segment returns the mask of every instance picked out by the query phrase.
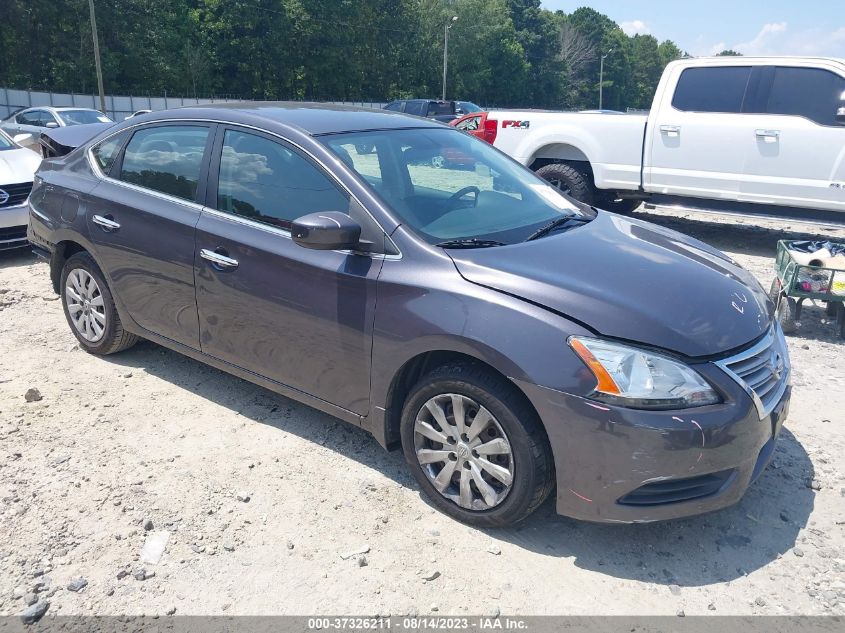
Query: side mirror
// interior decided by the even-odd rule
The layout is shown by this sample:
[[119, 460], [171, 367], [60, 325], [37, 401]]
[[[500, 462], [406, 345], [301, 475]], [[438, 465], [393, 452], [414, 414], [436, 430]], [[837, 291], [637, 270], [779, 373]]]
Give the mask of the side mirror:
[[58, 123], [54, 121], [50, 121], [45, 124], [46, 129], [47, 128], [53, 129], [59, 127]]
[[303, 247], [318, 250], [353, 250], [358, 248], [360, 242], [361, 226], [344, 213], [335, 211], [311, 213], [292, 221], [291, 232], [294, 242]]
[[836, 113], [835, 120], [839, 123], [845, 124], [845, 106], [838, 108], [837, 112]]
[[32, 138], [32, 134], [27, 133], [24, 133], [13, 136], [13, 140], [14, 142], [20, 145], [27, 143]]

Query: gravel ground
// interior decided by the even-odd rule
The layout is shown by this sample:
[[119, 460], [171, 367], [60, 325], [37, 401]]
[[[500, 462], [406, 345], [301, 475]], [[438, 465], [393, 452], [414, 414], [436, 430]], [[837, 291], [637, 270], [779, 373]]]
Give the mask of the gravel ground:
[[[0, 614], [21, 614], [29, 603], [49, 605], [48, 614], [499, 614], [845, 614], [845, 477], [845, 375], [842, 346], [821, 307], [807, 306], [800, 330], [788, 338], [794, 366], [794, 391], [791, 415], [771, 466], [737, 506], [711, 515], [653, 525], [601, 526], [556, 517], [551, 500], [516, 529], [484, 531], [468, 528], [435, 511], [421, 495], [397, 452], [385, 453], [369, 435], [313, 410], [147, 342], [104, 360], [79, 351], [48, 281], [48, 266], [25, 254], [0, 259]], [[658, 210], [636, 214], [700, 238], [730, 253], [769, 286], [776, 240], [784, 236], [818, 235], [845, 239], [845, 230]]]

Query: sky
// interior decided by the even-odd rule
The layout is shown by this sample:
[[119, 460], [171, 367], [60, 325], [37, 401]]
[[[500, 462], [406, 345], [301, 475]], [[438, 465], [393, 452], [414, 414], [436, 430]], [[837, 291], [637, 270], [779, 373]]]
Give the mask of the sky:
[[814, 55], [845, 58], [845, 0], [708, 0], [695, 2], [676, 0], [543, 0], [543, 7], [552, 10], [562, 10], [569, 14], [580, 6], [588, 6], [607, 15], [619, 24], [627, 34], [651, 34], [659, 40], [670, 39], [682, 49], [695, 56], [711, 55], [726, 49], [733, 49], [747, 55]]

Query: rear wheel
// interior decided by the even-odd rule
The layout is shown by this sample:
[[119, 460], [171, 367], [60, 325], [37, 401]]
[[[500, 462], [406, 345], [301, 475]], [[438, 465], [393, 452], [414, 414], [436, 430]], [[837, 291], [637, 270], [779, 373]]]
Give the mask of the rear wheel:
[[480, 366], [469, 363], [455, 363], [436, 369], [421, 379], [412, 390], [403, 409], [401, 431], [404, 455], [417, 481], [438, 508], [462, 522], [479, 527], [505, 526], [525, 518], [547, 497], [553, 486], [553, 465], [548, 443], [536, 414], [507, 380]]
[[115, 306], [112, 296], [102, 272], [88, 253], [80, 252], [71, 256], [65, 263], [62, 271], [60, 289], [65, 316], [75, 336], [84, 350], [97, 355], [107, 355], [129, 348], [137, 342], [138, 337], [124, 330]]
[[546, 180], [565, 194], [588, 205], [592, 205], [595, 199], [593, 186], [588, 178], [572, 166], [561, 163], [552, 163], [541, 167], [535, 173]]
[[782, 290], [781, 284], [778, 278], [775, 278], [771, 285], [769, 294], [770, 298], [776, 307], [776, 317], [784, 333], [793, 333], [797, 328], [796, 318], [798, 308], [797, 303], [794, 299], [785, 295]]

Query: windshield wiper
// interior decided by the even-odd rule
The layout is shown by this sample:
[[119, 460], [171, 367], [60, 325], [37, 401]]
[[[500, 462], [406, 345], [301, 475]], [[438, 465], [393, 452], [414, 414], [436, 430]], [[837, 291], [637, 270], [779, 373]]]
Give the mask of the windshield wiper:
[[589, 222], [591, 220], [585, 217], [569, 216], [566, 216], [555, 219], [537, 230], [526, 238], [525, 241], [531, 241], [545, 236], [555, 230], [562, 228], [569, 228], [567, 225], [571, 223], [581, 224]]
[[481, 239], [475, 238], [468, 238], [464, 239], [458, 239], [448, 240], [435, 244], [435, 246], [448, 249], [469, 248], [483, 248], [501, 246], [505, 246], [505, 243], [494, 240]]

